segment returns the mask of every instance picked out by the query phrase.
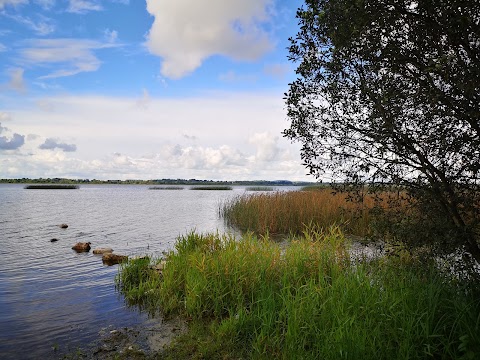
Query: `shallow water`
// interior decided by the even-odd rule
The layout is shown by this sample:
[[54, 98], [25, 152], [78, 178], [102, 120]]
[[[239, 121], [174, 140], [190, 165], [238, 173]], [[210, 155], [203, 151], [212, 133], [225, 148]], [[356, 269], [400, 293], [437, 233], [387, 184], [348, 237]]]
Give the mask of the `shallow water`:
[[[170, 250], [178, 236], [195, 229], [199, 232], [218, 231], [229, 231], [217, 214], [218, 205], [225, 199], [244, 193], [245, 188], [235, 187], [233, 191], [189, 191], [188, 186], [183, 190], [148, 190], [148, 186], [112, 185], [83, 185], [77, 190], [27, 190], [16, 184], [0, 184], [0, 359], [22, 359], [59, 358], [61, 354], [74, 351], [96, 340], [101, 329], [137, 326], [148, 320], [146, 315], [125, 306], [123, 298], [115, 291], [114, 281], [118, 266], [109, 267], [102, 264], [101, 256], [90, 253], [77, 253], [70, 248], [77, 242], [92, 242], [92, 249], [99, 247], [112, 247], [115, 253], [132, 256], [147, 254], [160, 257], [162, 251]], [[64, 223], [69, 225], [67, 229], [61, 229], [58, 225]], [[53, 238], [58, 238], [57, 242], [49, 242]]]

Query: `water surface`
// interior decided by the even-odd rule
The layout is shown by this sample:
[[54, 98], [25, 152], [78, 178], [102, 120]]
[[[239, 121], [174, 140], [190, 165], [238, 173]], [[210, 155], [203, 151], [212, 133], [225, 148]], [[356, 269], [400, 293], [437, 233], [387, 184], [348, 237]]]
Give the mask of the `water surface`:
[[[58, 358], [60, 354], [73, 351], [96, 340], [100, 331], [107, 327], [129, 327], [139, 325], [147, 321], [147, 316], [125, 306], [123, 298], [115, 292], [114, 278], [118, 270], [117, 266], [108, 267], [102, 264], [101, 257], [90, 252], [78, 254], [70, 248], [77, 242], [92, 242], [92, 249], [98, 247], [112, 247], [116, 253], [130, 256], [147, 254], [157, 256], [173, 247], [176, 237], [195, 229], [199, 232], [218, 231], [229, 231], [218, 216], [218, 206], [224, 199], [244, 193], [245, 188], [235, 187], [233, 191], [190, 191], [188, 186], [183, 190], [149, 190], [148, 186], [116, 185], [83, 185], [77, 190], [27, 190], [18, 184], [0, 184], [0, 358], [5, 359], [25, 359]], [[68, 229], [61, 229], [58, 225], [68, 223]], [[58, 238], [57, 242], [49, 242], [53, 238]]]

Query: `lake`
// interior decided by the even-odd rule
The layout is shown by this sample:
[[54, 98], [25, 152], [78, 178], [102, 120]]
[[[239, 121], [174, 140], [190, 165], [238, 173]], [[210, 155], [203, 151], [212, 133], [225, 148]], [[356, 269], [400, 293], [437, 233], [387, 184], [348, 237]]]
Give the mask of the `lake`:
[[[126, 307], [123, 298], [115, 291], [114, 278], [118, 271], [118, 265], [109, 267], [102, 264], [101, 256], [89, 253], [77, 253], [70, 248], [77, 242], [91, 242], [92, 249], [99, 247], [112, 247], [115, 253], [131, 256], [142, 255], [161, 256], [162, 251], [171, 250], [177, 237], [194, 229], [198, 232], [229, 231], [218, 215], [218, 206], [224, 200], [245, 193], [245, 187], [235, 187], [230, 191], [192, 191], [188, 185], [184, 190], [149, 190], [148, 186], [122, 185], [83, 185], [77, 190], [26, 190], [22, 184], [0, 184], [0, 358], [5, 359], [21, 359], [58, 358], [62, 354], [74, 351], [95, 341], [105, 328], [119, 328], [140, 326], [150, 320], [136, 309]], [[57, 225], [68, 224], [68, 229], [63, 229]], [[55, 237], [57, 242], [50, 242]]]

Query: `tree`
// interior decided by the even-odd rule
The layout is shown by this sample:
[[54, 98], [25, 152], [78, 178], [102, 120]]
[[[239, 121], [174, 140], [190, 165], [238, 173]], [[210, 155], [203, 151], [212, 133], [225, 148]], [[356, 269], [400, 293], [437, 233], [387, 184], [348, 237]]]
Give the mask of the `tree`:
[[296, 80], [291, 83], [285, 98], [291, 127], [284, 131], [285, 136], [302, 144], [301, 156], [310, 173], [318, 177], [328, 175], [340, 181], [355, 184], [387, 184], [400, 186], [415, 198], [415, 204], [432, 213], [422, 217], [421, 222], [430, 222], [432, 227], [442, 224], [443, 243], [462, 248], [480, 262], [479, 232], [480, 216], [480, 0], [306, 0], [305, 6], [297, 11], [300, 29], [296, 37], [290, 39], [289, 60], [298, 63]]

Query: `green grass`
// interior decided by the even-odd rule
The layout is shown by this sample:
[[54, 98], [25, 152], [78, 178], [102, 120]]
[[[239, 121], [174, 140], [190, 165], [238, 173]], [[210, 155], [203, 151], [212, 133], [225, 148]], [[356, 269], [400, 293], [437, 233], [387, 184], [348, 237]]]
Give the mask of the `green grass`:
[[211, 185], [213, 186], [197, 186], [189, 188], [192, 190], [232, 190], [234, 189], [230, 186], [215, 186]]
[[435, 269], [432, 264], [421, 263], [412, 257], [395, 258], [382, 258], [378, 260], [351, 262], [345, 238], [337, 226], [324, 231], [312, 227], [304, 230], [304, 237], [293, 240], [285, 249], [265, 237], [259, 238], [247, 233], [240, 240], [228, 235], [191, 233], [178, 239], [174, 251], [168, 253], [162, 275], [149, 269], [149, 260], [136, 260], [120, 267], [118, 286], [130, 304], [137, 302], [167, 316], [180, 314], [192, 320], [189, 333], [178, 339], [165, 354], [164, 358], [172, 358], [247, 359], [472, 359], [480, 357], [480, 305], [477, 289], [456, 283]]
[[79, 189], [79, 186], [77, 185], [57, 184], [46, 184], [42, 185], [28, 185], [23, 188], [28, 189], [48, 189], [52, 190], [61, 189], [70, 189], [68, 190], [75, 189]]

